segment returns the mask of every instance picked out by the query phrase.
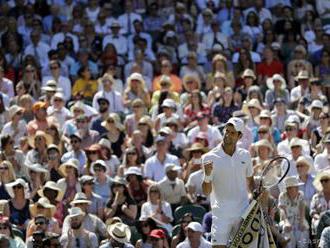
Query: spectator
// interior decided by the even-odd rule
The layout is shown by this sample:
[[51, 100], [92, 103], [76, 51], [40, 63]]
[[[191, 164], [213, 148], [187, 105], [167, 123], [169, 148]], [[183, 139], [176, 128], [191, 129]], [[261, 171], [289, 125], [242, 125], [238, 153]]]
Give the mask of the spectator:
[[187, 237], [184, 242], [179, 243], [177, 247], [180, 248], [197, 246], [198, 248], [199, 246], [206, 247], [211, 247], [211, 243], [205, 240], [202, 236], [203, 232], [204, 232], [202, 227], [200, 223], [196, 222], [190, 222], [186, 228], [187, 232]]

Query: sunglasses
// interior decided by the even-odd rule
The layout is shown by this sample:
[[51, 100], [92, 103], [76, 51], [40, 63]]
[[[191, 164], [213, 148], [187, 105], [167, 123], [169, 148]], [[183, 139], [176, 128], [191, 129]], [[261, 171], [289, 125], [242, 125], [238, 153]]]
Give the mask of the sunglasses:
[[293, 131], [297, 129], [293, 128], [287, 128], [284, 130], [289, 131]]
[[330, 180], [329, 178], [325, 178], [327, 179], [321, 179], [320, 181], [322, 184], [325, 183], [329, 182]]
[[89, 151], [88, 154], [93, 155], [93, 154], [97, 154], [99, 152], [95, 151]]
[[151, 190], [150, 193], [161, 193], [157, 190]]
[[10, 168], [8, 167], [0, 167], [0, 170], [8, 170]]
[[131, 152], [127, 153], [127, 155], [136, 155], [136, 153], [134, 152]]
[[[95, 184], [91, 181], [87, 181], [89, 182], [86, 182], [82, 185], [91, 185]], [[94, 169], [94, 171], [95, 171], [95, 170]]]
[[300, 146], [291, 146], [291, 149], [300, 148], [302, 147]]
[[33, 70], [26, 70], [27, 73], [32, 73], [36, 71]]
[[0, 225], [0, 230], [7, 230], [9, 227], [6, 225]]
[[61, 102], [63, 100], [59, 98], [57, 98], [53, 100], [55, 101], [53, 102]]
[[113, 187], [120, 187], [124, 185], [121, 184], [113, 184]]
[[144, 223], [140, 226], [145, 227], [149, 227], [149, 224], [148, 223]]
[[36, 224], [34, 225], [43, 225], [47, 223], [44, 221], [38, 221], [34, 223]]
[[70, 142], [74, 144], [76, 143], [80, 143], [80, 140], [71, 140]]
[[135, 105], [135, 106], [132, 107], [134, 108], [141, 108], [143, 106], [139, 105]]
[[258, 131], [259, 134], [265, 134], [269, 131]]
[[13, 189], [23, 189], [23, 186], [21, 185], [17, 185], [13, 186]]
[[59, 69], [59, 67], [50, 67], [50, 70], [55, 70]]
[[107, 120], [107, 123], [114, 123], [114, 120]]

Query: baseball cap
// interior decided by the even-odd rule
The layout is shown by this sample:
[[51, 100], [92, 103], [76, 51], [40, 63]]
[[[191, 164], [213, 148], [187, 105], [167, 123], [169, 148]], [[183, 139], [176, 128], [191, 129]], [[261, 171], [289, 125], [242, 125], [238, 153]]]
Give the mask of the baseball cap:
[[202, 233], [204, 232], [203, 228], [201, 224], [197, 222], [190, 222], [188, 226], [185, 228], [190, 229], [196, 232], [200, 232]]
[[164, 239], [166, 237], [165, 232], [161, 229], [155, 229], [151, 231], [149, 235], [151, 237], [162, 239]]
[[180, 168], [179, 166], [175, 164], [169, 163], [170, 164], [166, 164], [165, 167], [165, 171], [166, 173], [170, 171], [179, 171], [181, 170], [181, 166]]
[[233, 125], [235, 129], [237, 132], [241, 132], [242, 133], [244, 129], [244, 123], [240, 118], [236, 117], [233, 117], [231, 118], [227, 121], [226, 126], [229, 124]]

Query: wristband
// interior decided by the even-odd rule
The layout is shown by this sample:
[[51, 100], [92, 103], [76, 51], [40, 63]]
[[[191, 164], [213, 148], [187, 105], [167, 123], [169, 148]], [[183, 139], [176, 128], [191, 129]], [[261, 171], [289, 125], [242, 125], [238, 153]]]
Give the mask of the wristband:
[[203, 182], [204, 181], [206, 183], [211, 183], [212, 179], [212, 175], [206, 175], [204, 174]]

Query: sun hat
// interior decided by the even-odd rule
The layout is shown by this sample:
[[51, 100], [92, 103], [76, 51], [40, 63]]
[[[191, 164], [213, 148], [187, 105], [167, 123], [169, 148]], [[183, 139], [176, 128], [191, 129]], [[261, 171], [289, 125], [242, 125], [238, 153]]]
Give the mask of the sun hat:
[[165, 232], [161, 229], [155, 229], [151, 231], [149, 235], [151, 237], [159, 239], [163, 239], [167, 237], [166, 236]]
[[37, 101], [39, 102], [34, 103], [32, 108], [33, 112], [35, 112], [41, 109], [47, 109], [48, 105], [47, 103], [42, 101]]
[[56, 92], [53, 97], [53, 99], [56, 98], [60, 98], [58, 99], [64, 100], [64, 94], [61, 92]]
[[79, 132], [75, 132], [69, 135], [69, 137], [70, 139], [75, 138], [80, 139], [78, 140], [82, 141], [82, 137]]
[[28, 137], [28, 142], [31, 147], [35, 148], [35, 138], [38, 137], [42, 137], [44, 138], [46, 142], [46, 146], [47, 146], [53, 143], [53, 137], [41, 130], [37, 130], [35, 134], [31, 136]]
[[5, 184], [5, 187], [8, 193], [11, 198], [14, 198], [15, 195], [13, 189], [14, 186], [21, 185], [23, 186], [24, 190], [25, 199], [29, 199], [29, 191], [28, 184], [24, 179], [20, 178], [19, 178], [14, 181], [10, 183]]
[[249, 107], [253, 107], [259, 109], [261, 111], [263, 110], [262, 106], [260, 104], [259, 100], [254, 98], [252, 99], [250, 99], [247, 105], [248, 109]]
[[300, 138], [298, 138], [294, 137], [294, 139], [293, 137], [289, 143], [290, 150], [292, 147], [298, 146], [303, 147], [303, 144]]
[[304, 54], [305, 56], [307, 52], [305, 47], [302, 45], [297, 45], [294, 50], [294, 52], [297, 52], [298, 51]]
[[313, 182], [314, 187], [319, 191], [322, 191], [322, 187], [323, 189], [321, 182], [322, 179], [330, 179], [330, 170], [328, 169], [326, 170], [324, 170], [318, 173], [315, 178]]
[[74, 197], [74, 198], [70, 203], [71, 206], [74, 206], [76, 204], [86, 204], [91, 205], [92, 203], [83, 192], [77, 192]]
[[310, 172], [314, 170], [313, 160], [308, 158], [304, 156], [299, 156], [297, 160], [296, 161], [296, 165], [301, 164], [307, 165], [309, 168], [308, 172]]
[[311, 109], [315, 108], [322, 109], [323, 109], [323, 103], [319, 100], [313, 100], [311, 104]]
[[27, 168], [32, 171], [40, 173], [48, 173], [48, 170], [44, 168], [41, 164], [37, 163], [33, 163], [35, 164], [26, 165]]
[[277, 80], [281, 82], [281, 90], [286, 89], [286, 82], [284, 78], [279, 74], [274, 74], [272, 77], [267, 79], [266, 83], [268, 88], [272, 90], [274, 90], [274, 81]]
[[73, 207], [69, 209], [68, 210], [69, 214], [67, 215], [71, 218], [77, 217], [79, 216], [83, 216], [85, 215], [85, 211], [84, 213], [81, 208], [77, 207]]
[[122, 185], [126, 186], [127, 182], [125, 179], [125, 178], [119, 176], [115, 176], [112, 180], [113, 180], [113, 183]]
[[52, 150], [53, 149], [58, 151], [59, 153], [60, 151], [60, 150], [58, 146], [54, 144], [51, 144], [47, 146], [47, 151]]
[[168, 173], [170, 171], [180, 171], [182, 168], [179, 166], [175, 164], [169, 163], [165, 165], [165, 173]]
[[171, 135], [172, 133], [172, 129], [170, 127], [164, 126], [166, 127], [162, 127], [159, 131], [158, 133], [161, 135]]
[[104, 147], [108, 149], [112, 152], [111, 143], [108, 139], [103, 138], [99, 140], [98, 144], [102, 147]]
[[127, 82], [130, 86], [132, 81], [132, 80], [136, 80], [140, 82], [142, 86], [142, 88], [145, 88], [145, 81], [142, 75], [142, 74], [135, 72], [131, 74], [127, 79]]
[[56, 92], [57, 90], [57, 84], [55, 80], [51, 79], [50, 81], [49, 79], [46, 83], [46, 85], [41, 88], [43, 91], [48, 92]]
[[[60, 165], [59, 170], [60, 174], [64, 176], [65, 177], [67, 176], [66, 172], [66, 168], [69, 167], [71, 167], [77, 170], [78, 171], [79, 171], [77, 161], [76, 159], [69, 159], [69, 160]], [[79, 164], [79, 161], [78, 162]]]
[[161, 106], [162, 107], [166, 107], [174, 109], [178, 108], [177, 107], [177, 106], [174, 100], [172, 99], [167, 98], [167, 99], [164, 100]]
[[120, 118], [118, 114], [116, 113], [110, 113], [106, 119], [101, 124], [101, 126], [105, 127], [108, 131], [111, 131], [108, 123], [108, 120], [112, 119], [114, 121], [115, 127], [121, 131], [125, 130], [125, 128], [123, 124], [121, 124]]
[[83, 102], [81, 101], [77, 101], [71, 106], [70, 111], [71, 113], [75, 113], [73, 112], [77, 109], [82, 110], [85, 114], [85, 106]]
[[262, 118], [267, 118], [271, 119], [271, 114], [269, 110], [265, 109], [263, 109], [260, 113], [259, 117]]
[[201, 84], [199, 77], [194, 74], [186, 74], [183, 78], [182, 82], [185, 90], [186, 88], [187, 90], [187, 83], [191, 81], [197, 82], [198, 86], [198, 90], [199, 88], [200, 90]]
[[248, 118], [248, 116], [244, 111], [240, 110], [236, 110], [238, 111], [234, 111], [232, 115], [234, 116], [232, 117], [236, 117], [239, 118], [243, 120], [247, 120]]
[[84, 175], [80, 177], [79, 180], [79, 181], [82, 185], [86, 183], [87, 182], [92, 182], [94, 181], [94, 177], [89, 175]]
[[297, 81], [301, 79], [309, 79], [309, 75], [308, 71], [304, 70], [301, 70], [295, 78]]
[[285, 188], [292, 187], [298, 187], [304, 185], [304, 183], [300, 182], [299, 181], [297, 178], [298, 177], [292, 176], [290, 177], [286, 177], [284, 180], [284, 182]]
[[274, 99], [273, 104], [280, 103], [286, 103], [285, 99], [281, 97], [278, 97]]
[[23, 108], [17, 105], [14, 105], [10, 107], [8, 111], [9, 113], [9, 118], [12, 119], [16, 114], [21, 112], [21, 114], [24, 110]]
[[90, 173], [93, 175], [95, 175], [95, 169], [94, 171], [95, 166], [99, 166], [104, 168], [106, 174], [108, 174], [108, 171], [109, 169], [104, 160], [99, 159], [95, 161], [91, 164], [90, 171]]
[[105, 223], [107, 227], [107, 228], [111, 225], [113, 225], [117, 223], [123, 223], [122, 219], [120, 217], [116, 216], [112, 217], [111, 217], [106, 220]]
[[198, 222], [190, 222], [186, 228], [186, 229], [190, 229], [196, 232], [200, 232], [203, 233], [204, 231], [202, 225]]
[[40, 189], [37, 192], [40, 197], [45, 197], [44, 194], [44, 190], [48, 188], [49, 189], [56, 191], [57, 191], [58, 194], [57, 195], [55, 200], [58, 202], [62, 200], [64, 195], [64, 193], [61, 189], [61, 188], [58, 187], [56, 182], [52, 181], [47, 181], [45, 185]]
[[126, 178], [130, 175], [132, 175], [143, 176], [141, 168], [134, 166], [131, 167], [130, 166], [124, 174]]
[[234, 127], [237, 132], [241, 132], [241, 134], [244, 130], [244, 122], [239, 118], [235, 117], [231, 117], [227, 122], [225, 125], [226, 126], [230, 124], [234, 126]]
[[149, 128], [152, 128], [153, 127], [153, 123], [151, 117], [147, 115], [145, 115], [141, 117], [138, 123], [139, 125], [141, 124], [145, 124], [149, 126]]
[[190, 147], [186, 148], [183, 152], [183, 154], [185, 158], [189, 158], [191, 157], [191, 153], [195, 151], [201, 151], [204, 155], [204, 153], [208, 152], [208, 148], [207, 147], [203, 147], [205, 146], [199, 142], [194, 142]]
[[54, 216], [54, 215], [56, 211], [56, 206], [55, 206], [52, 204], [50, 202], [46, 197], [41, 197], [36, 203], [32, 204], [30, 204], [29, 209], [32, 216], [36, 216], [37, 214], [37, 210], [38, 206], [41, 206], [46, 209], [49, 209], [50, 213], [50, 217]]
[[269, 148], [272, 153], [274, 150], [274, 149], [271, 143], [266, 139], [262, 139], [260, 140], [255, 143], [255, 145], [257, 148], [261, 147], [265, 147]]
[[111, 225], [110, 225], [107, 230], [110, 236], [115, 240], [120, 243], [129, 243], [131, 236], [131, 232], [129, 226], [126, 225], [126, 224], [119, 222], [116, 223]]
[[177, 127], [179, 126], [179, 122], [178, 118], [177, 118], [173, 116], [172, 116], [166, 120], [165, 121], [165, 125], [166, 125], [168, 126], [173, 124], [177, 126]]
[[161, 86], [171, 85], [172, 84], [171, 79], [170, 77], [166, 75], [162, 75], [160, 78], [159, 83]]
[[241, 77], [242, 78], [249, 77], [253, 79], [254, 81], [256, 78], [254, 71], [250, 69], [245, 69]]

